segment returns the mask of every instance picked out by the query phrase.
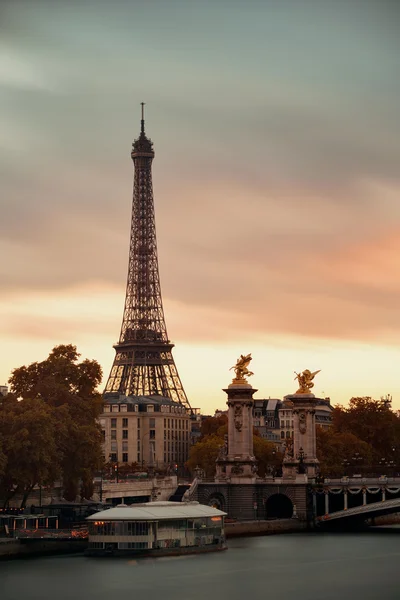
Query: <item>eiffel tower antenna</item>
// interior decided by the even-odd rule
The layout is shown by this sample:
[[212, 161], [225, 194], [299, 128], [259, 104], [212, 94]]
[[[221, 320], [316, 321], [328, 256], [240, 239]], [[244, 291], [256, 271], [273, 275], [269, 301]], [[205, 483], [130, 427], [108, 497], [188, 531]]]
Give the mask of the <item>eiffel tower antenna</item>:
[[128, 273], [124, 311], [119, 341], [114, 347], [116, 351], [114, 362], [104, 392], [104, 398], [118, 394], [128, 396], [149, 396], [158, 395], [169, 398], [192, 410], [179, 376], [172, 354], [173, 345], [168, 338], [163, 309], [159, 274], [152, 179], [152, 162], [154, 157], [153, 142], [145, 135], [144, 124], [144, 103], [141, 103], [141, 131], [139, 137], [133, 143], [131, 155], [134, 165], [134, 180]]

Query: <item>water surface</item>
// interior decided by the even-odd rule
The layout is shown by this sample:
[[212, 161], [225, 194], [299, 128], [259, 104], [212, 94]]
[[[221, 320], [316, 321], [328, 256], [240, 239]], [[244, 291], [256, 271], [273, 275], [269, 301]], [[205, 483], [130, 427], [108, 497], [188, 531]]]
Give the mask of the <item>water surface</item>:
[[178, 557], [135, 560], [131, 559], [93, 558], [78, 556], [64, 556], [19, 560], [0, 563], [0, 600], [143, 600], [147, 599], [170, 600], [265, 600], [269, 597], [279, 600], [400, 600], [400, 537], [400, 533], [298, 534], [245, 538], [229, 540], [229, 550], [224, 552]]

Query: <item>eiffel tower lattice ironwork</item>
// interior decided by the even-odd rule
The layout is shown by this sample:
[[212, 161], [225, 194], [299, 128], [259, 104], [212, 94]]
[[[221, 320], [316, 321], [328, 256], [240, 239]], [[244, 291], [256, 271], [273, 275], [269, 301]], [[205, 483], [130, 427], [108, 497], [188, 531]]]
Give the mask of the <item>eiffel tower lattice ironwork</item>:
[[172, 352], [173, 345], [168, 338], [163, 309], [158, 264], [154, 207], [152, 177], [152, 162], [154, 157], [153, 142], [145, 135], [144, 120], [144, 103], [142, 103], [141, 133], [133, 143], [131, 155], [134, 165], [134, 179], [129, 261], [125, 305], [119, 342], [114, 346], [116, 353], [104, 393], [105, 397], [115, 393], [123, 394], [127, 396], [144, 396], [161, 395], [179, 403], [190, 409], [189, 403], [173, 359]]

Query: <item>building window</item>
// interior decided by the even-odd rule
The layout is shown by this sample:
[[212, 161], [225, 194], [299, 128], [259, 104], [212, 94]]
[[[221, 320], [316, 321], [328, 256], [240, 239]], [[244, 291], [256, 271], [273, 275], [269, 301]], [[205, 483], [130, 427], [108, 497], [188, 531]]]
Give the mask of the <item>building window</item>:
[[156, 434], [155, 429], [150, 429], [150, 439], [153, 440], [154, 440], [156, 436], [154, 435]]
[[154, 405], [150, 405], [150, 403], [147, 407], [147, 412], [152, 413], [154, 412]]
[[128, 426], [128, 418], [123, 418], [122, 421], [122, 427], [127, 428]]
[[106, 404], [104, 406], [104, 412], [110, 412], [110, 405]]
[[127, 412], [127, 410], [128, 408], [126, 404], [120, 406], [120, 411], [123, 412]]
[[112, 405], [112, 412], [119, 412], [119, 406], [117, 405]]
[[122, 462], [127, 463], [128, 461], [128, 453], [123, 453], [122, 456]]
[[138, 429], [140, 429], [141, 423], [140, 418], [138, 418], [137, 421], [137, 425]]
[[111, 453], [110, 456], [110, 461], [113, 462], [117, 462], [117, 454], [115, 453]]
[[116, 430], [111, 430], [111, 440], [116, 440], [117, 438], [116, 439], [117, 434]]
[[123, 441], [122, 444], [122, 450], [126, 452], [128, 451], [128, 443], [127, 441]]
[[166, 420], [164, 417], [164, 428], [166, 428]]
[[285, 425], [284, 421], [281, 421], [281, 428], [284, 428], [285, 426]]
[[116, 428], [117, 426], [117, 419], [115, 418], [111, 418], [111, 428]]
[[117, 442], [115, 441], [111, 441], [111, 450], [112, 452], [116, 452], [117, 450]]
[[286, 433], [286, 438], [290, 438], [290, 433], [292, 432], [288, 431]]
[[283, 431], [281, 431], [281, 439], [284, 439], [285, 437], [285, 432]]
[[149, 421], [149, 427], [151, 428], [155, 428], [155, 418], [150, 418]]
[[103, 428], [101, 433], [102, 437], [102, 441], [104, 444], [105, 440], [105, 431]]
[[128, 430], [126, 429], [124, 430], [123, 430], [122, 434], [122, 438], [126, 440], [127, 438], [128, 440]]

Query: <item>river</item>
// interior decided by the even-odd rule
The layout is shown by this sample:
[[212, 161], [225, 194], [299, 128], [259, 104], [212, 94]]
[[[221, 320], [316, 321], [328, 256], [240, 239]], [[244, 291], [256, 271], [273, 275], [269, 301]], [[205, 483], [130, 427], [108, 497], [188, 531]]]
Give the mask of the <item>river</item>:
[[400, 600], [400, 530], [395, 533], [305, 533], [234, 539], [228, 540], [229, 549], [224, 552], [180, 557], [134, 560], [130, 559], [90, 558], [74, 555], [18, 560], [0, 563], [0, 600], [225, 600], [338, 600]]

